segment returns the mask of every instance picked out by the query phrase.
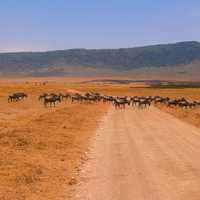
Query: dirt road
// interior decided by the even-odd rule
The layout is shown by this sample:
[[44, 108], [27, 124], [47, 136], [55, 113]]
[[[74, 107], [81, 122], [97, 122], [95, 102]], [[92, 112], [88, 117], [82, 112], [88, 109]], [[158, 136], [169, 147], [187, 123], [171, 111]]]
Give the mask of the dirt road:
[[81, 167], [79, 184], [74, 187], [71, 195], [73, 200], [138, 200], [200, 200], [200, 129], [196, 128], [177, 119], [161, 111], [154, 107], [144, 110], [129, 108], [125, 110], [115, 110], [111, 107], [108, 113], [102, 121], [99, 128], [91, 142], [90, 151], [88, 155], [88, 161]]

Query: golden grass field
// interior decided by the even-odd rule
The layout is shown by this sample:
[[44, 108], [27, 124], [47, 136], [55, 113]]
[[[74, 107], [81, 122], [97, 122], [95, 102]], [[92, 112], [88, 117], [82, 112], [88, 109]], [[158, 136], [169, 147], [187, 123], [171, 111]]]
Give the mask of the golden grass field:
[[[71, 177], [74, 176], [75, 169], [87, 149], [87, 143], [91, 133], [95, 129], [97, 122], [106, 109], [106, 105], [87, 105], [73, 104], [64, 102], [55, 108], [45, 108], [42, 104], [38, 102], [38, 95], [45, 91], [63, 92], [68, 90], [68, 87], [62, 84], [52, 84], [45, 86], [36, 86], [32, 83], [29, 84], [21, 83], [1, 84], [0, 89], [0, 124], [1, 128], [0, 137], [0, 199], [10, 200], [33, 199], [62, 199], [67, 193], [67, 186], [69, 185]], [[23, 91], [29, 94], [28, 99], [20, 102], [12, 103], [7, 103], [7, 95], [15, 91]]]
[[[67, 199], [67, 192], [70, 187], [71, 181], [71, 177], [75, 176], [79, 162], [84, 162], [84, 154], [87, 150], [89, 138], [91, 137], [98, 125], [98, 122], [106, 112], [109, 106], [106, 104], [71, 104], [71, 102], [63, 102], [54, 108], [45, 108], [38, 100], [38, 96], [44, 92], [65, 92], [72, 90], [83, 92], [93, 91], [109, 95], [118, 95], [123, 96], [128, 95], [132, 96], [139, 95], [155, 95], [168, 96], [173, 98], [178, 97], [184, 97], [191, 100], [200, 100], [200, 89], [153, 89], [140, 84], [128, 84], [80, 83], [84, 79], [65, 79], [53, 78], [45, 85], [38, 83], [48, 79], [32, 79], [2, 79], [0, 83], [0, 179], [0, 200], [52, 200], [56, 200]], [[200, 127], [200, 108], [191, 109], [167, 108], [164, 106], [159, 106], [159, 108], [181, 119]], [[28, 93], [29, 97], [23, 101], [11, 103], [7, 103], [7, 96], [12, 93], [19, 91]]]

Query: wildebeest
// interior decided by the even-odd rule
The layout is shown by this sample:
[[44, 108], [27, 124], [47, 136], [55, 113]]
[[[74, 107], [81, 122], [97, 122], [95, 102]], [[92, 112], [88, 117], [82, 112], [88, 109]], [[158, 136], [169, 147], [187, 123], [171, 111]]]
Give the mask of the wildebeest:
[[150, 106], [152, 101], [153, 101], [153, 97], [149, 96], [145, 97], [144, 96], [140, 97], [136, 96], [135, 97], [131, 97], [130, 102], [131, 100], [132, 106], [138, 106], [140, 108], [147, 108], [145, 107]]
[[[148, 108], [152, 104], [156, 105], [157, 104], [161, 104], [165, 105], [169, 107], [190, 108], [200, 107], [200, 101], [188, 101], [188, 100], [184, 98], [180, 98], [172, 99], [168, 97], [154, 96], [131, 96], [133, 97], [123, 96], [124, 97], [115, 96], [103, 95], [99, 93], [89, 92], [88, 92], [84, 94], [82, 93], [56, 93], [58, 94], [52, 93], [44, 93], [38, 97], [39, 101], [43, 100], [44, 105], [46, 106], [50, 105], [51, 106], [55, 106], [56, 102], [60, 102], [65, 99], [67, 100], [70, 99], [72, 103], [76, 102], [83, 103], [97, 103], [102, 101], [104, 103], [109, 102], [107, 103], [111, 103], [115, 106], [116, 110], [118, 108], [125, 108], [126, 106], [131, 104], [133, 106], [140, 108]], [[16, 92], [9, 96], [8, 97], [8, 102], [18, 101], [23, 99], [27, 97], [28, 95], [22, 92]]]
[[62, 100], [65, 100], [63, 99], [67, 100], [72, 96], [68, 93], [65, 94], [60, 94]]
[[140, 100], [138, 104], [138, 107], [141, 108], [146, 108], [146, 107], [151, 105], [151, 101], [147, 99], [142, 99], [144, 100]]
[[132, 104], [132, 106], [136, 106], [140, 101], [140, 97], [136, 96], [133, 97], [132, 96], [130, 100]]
[[114, 105], [116, 109], [119, 108], [124, 108], [125, 109], [126, 104], [129, 105], [130, 105], [130, 101], [128, 100], [126, 99], [128, 98], [120, 98], [118, 97], [114, 99], [113, 102]]
[[18, 93], [13, 93], [13, 94], [8, 96], [8, 102], [18, 101], [28, 97], [28, 95], [22, 92], [16, 92]]
[[155, 104], [161, 103], [165, 104], [171, 99], [168, 97], [164, 98], [160, 97], [158, 97], [153, 100]]
[[114, 101], [114, 97], [110, 96], [102, 96], [103, 102], [104, 103], [109, 102], [113, 102]]
[[83, 96], [77, 93], [75, 95], [74, 93], [71, 97], [71, 101], [72, 103], [77, 102], [82, 102], [84, 98]]
[[44, 100], [44, 104], [46, 108], [49, 103], [50, 107], [51, 107], [53, 103], [54, 107], [55, 107], [56, 102], [61, 102], [61, 97], [57, 95], [49, 95], [45, 97]]
[[19, 99], [17, 96], [13, 95], [9, 95], [8, 98], [8, 102], [18, 101]]

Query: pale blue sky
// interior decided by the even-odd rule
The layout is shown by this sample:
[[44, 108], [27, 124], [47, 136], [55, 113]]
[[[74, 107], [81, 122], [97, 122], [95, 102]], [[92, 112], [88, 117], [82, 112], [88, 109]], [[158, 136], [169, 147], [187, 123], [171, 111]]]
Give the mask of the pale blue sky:
[[130, 47], [161, 43], [169, 43], [181, 41], [189, 41], [193, 40], [200, 41], [200, 0], [2, 0], [0, 3], [0, 51], [29, 51], [77, 48], [109, 48]]

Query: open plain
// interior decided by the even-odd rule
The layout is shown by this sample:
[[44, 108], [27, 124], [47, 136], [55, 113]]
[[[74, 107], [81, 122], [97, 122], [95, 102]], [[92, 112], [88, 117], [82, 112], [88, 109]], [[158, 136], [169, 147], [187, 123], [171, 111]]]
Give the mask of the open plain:
[[[164, 97], [177, 98], [185, 97], [190, 100], [200, 100], [200, 89], [196, 88], [179, 89], [175, 88], [152, 88], [145, 84], [139, 83], [121, 84], [117, 83], [91, 82], [87, 79], [59, 78], [48, 78], [2, 79], [0, 83], [0, 199], [5, 200], [36, 200], [62, 200], [79, 198], [86, 199], [82, 192], [85, 186], [86, 191], [91, 187], [91, 199], [105, 200], [114, 199], [131, 199], [131, 194], [137, 199], [186, 199], [193, 194], [192, 199], [199, 199], [200, 195], [197, 188], [199, 184], [200, 176], [198, 159], [200, 142], [199, 138], [200, 116], [200, 107], [186, 109], [180, 108], [170, 108], [164, 105], [154, 105], [147, 109], [140, 110], [131, 106], [123, 110], [115, 110], [111, 103], [73, 103], [69, 100], [63, 101], [55, 107], [46, 107], [38, 99], [39, 95], [52, 92], [57, 93], [78, 92], [82, 93], [91, 92], [96, 92], [107, 95], [120, 96], [150, 96], [159, 95]], [[15, 92], [24, 92], [28, 94], [28, 98], [21, 101], [8, 103], [7, 96]], [[100, 197], [94, 196], [98, 189], [107, 196]], [[127, 194], [131, 189], [132, 193], [128, 196], [123, 196], [123, 192]], [[119, 192], [120, 189], [121, 193], [117, 198], [113, 192]], [[133, 187], [126, 187], [127, 182]], [[187, 194], [182, 191], [186, 188]], [[87, 170], [92, 171], [87, 175]], [[109, 191], [102, 191], [110, 188]], [[116, 183], [115, 188], [112, 183]], [[96, 184], [100, 184], [99, 189]]]

